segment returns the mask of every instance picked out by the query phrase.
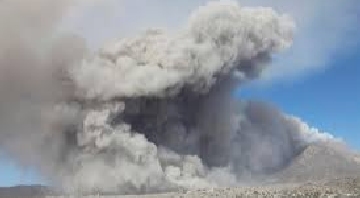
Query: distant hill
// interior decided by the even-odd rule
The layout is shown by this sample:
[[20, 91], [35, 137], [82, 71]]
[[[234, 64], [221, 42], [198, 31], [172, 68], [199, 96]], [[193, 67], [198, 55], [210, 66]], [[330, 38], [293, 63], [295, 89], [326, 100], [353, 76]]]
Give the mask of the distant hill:
[[22, 185], [18, 185], [20, 186], [8, 187], [0, 187], [0, 197], [3, 198], [7, 198], [26, 197], [38, 197], [44, 195], [54, 195], [55, 193], [48, 187], [43, 186], [39, 185], [32, 185], [28, 186]]

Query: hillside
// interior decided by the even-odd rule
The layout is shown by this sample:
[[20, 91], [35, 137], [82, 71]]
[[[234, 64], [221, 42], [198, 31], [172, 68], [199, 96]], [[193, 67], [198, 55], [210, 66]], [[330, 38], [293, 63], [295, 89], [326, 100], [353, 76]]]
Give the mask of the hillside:
[[295, 158], [289, 166], [275, 175], [279, 182], [288, 182], [301, 183], [305, 182], [318, 181], [342, 178], [357, 176], [360, 176], [360, 159], [358, 154], [348, 150], [345, 146], [338, 143], [319, 143], [308, 146], [300, 155]]

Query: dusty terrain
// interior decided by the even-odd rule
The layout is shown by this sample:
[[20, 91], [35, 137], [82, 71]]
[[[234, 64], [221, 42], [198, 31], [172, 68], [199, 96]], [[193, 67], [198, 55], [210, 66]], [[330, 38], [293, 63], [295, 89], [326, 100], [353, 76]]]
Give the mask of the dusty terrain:
[[274, 185], [258, 187], [242, 187], [224, 188], [202, 189], [186, 191], [172, 192], [164, 194], [148, 195], [104, 195], [80, 196], [76, 195], [68, 196], [45, 196], [39, 195], [25, 196], [27, 195], [9, 196], [1, 195], [0, 198], [7, 197], [11, 198], [20, 197], [36, 197], [59, 198], [65, 197], [68, 198], [84, 197], [89, 198], [96, 197], [100, 198], [101, 197], [108, 198], [112, 197], [121, 198], [133, 198], [137, 197], [144, 198], [180, 198], [215, 197], [285, 197], [360, 197], [360, 177], [358, 178], [347, 178], [328, 181], [329, 182], [319, 183], [294, 184]]
[[[260, 184], [256, 183], [241, 187], [210, 188], [206, 189], [180, 190], [177, 192], [171, 192], [163, 194], [149, 195], [102, 195], [82, 196], [85, 197], [120, 197], [124, 198], [141, 197], [161, 197], [165, 198], [170, 197], [340, 197], [360, 197], [360, 166], [358, 153], [351, 152], [341, 145], [337, 144], [315, 144], [308, 147], [284, 169], [274, 174], [268, 175], [264, 177], [257, 177], [256, 180], [263, 182]], [[10, 198], [21, 197], [80, 197], [79, 195], [65, 196], [55, 196], [49, 188], [38, 186], [19, 186], [11, 188], [0, 188], [0, 198], [8, 197]]]

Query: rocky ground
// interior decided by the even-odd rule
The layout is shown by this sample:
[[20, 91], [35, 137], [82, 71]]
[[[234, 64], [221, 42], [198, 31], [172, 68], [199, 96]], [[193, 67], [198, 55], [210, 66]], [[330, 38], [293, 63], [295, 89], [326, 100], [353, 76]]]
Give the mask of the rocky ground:
[[360, 197], [360, 179], [348, 179], [344, 179], [334, 180], [327, 183], [319, 184], [321, 183], [295, 184], [288, 184], [258, 187], [247, 187], [227, 188], [209, 189], [197, 190], [185, 192], [181, 194], [172, 195], [154, 196], [155, 197], [186, 197], [190, 198], [201, 197]]
[[[174, 192], [165, 194], [147, 195], [134, 195], [112, 196], [86, 196], [86, 198], [98, 197], [99, 198], [111, 198], [109, 197], [118, 198], [133, 198], [137, 197], [142, 198], [185, 198], [218, 197], [232, 197], [236, 198], [243, 197], [355, 197], [360, 197], [360, 178], [346, 178], [333, 180], [326, 182], [322, 183], [318, 182], [316, 183], [294, 184], [282, 184], [258, 187], [244, 187], [224, 188], [202, 189], [187, 191]], [[72, 197], [78, 197], [76, 196], [69, 196]], [[52, 196], [47, 196], [49, 198]]]

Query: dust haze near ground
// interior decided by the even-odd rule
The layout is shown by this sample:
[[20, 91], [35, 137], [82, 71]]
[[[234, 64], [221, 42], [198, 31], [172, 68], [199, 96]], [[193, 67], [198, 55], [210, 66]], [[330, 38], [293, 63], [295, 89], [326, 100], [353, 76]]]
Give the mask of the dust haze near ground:
[[240, 186], [232, 187], [212, 187], [197, 189], [182, 189], [164, 193], [157, 194], [137, 195], [118, 195], [118, 193], [109, 193], [99, 192], [95, 195], [78, 195], [80, 194], [62, 196], [65, 195], [43, 186], [20, 186], [8, 188], [0, 188], [0, 194], [4, 197], [69, 197], [117, 197], [121, 198], [130, 197], [170, 197], [174, 198], [187, 197], [289, 197], [293, 196], [298, 197], [356, 197], [360, 196], [360, 174], [359, 170], [360, 164], [356, 159], [359, 153], [352, 153], [342, 144], [331, 142], [310, 144], [306, 149], [293, 160], [291, 164], [284, 169], [266, 176], [259, 175], [263, 181], [260, 185], [259, 181], [254, 183], [248, 182]]
[[311, 143], [341, 141], [311, 128], [298, 118], [284, 114], [269, 104], [255, 101], [236, 101], [231, 95], [234, 88], [250, 80], [261, 77], [261, 72], [271, 65], [272, 55], [291, 46], [295, 26], [289, 16], [276, 13], [270, 8], [244, 7], [232, 1], [212, 2], [195, 10], [189, 18], [188, 23], [174, 33], [158, 29], [152, 29], [138, 34], [131, 38], [123, 38], [105, 46], [94, 53], [90, 53], [81, 35], [59, 34], [56, 29], [62, 18], [72, 6], [76, 5], [76, 1], [60, 1], [32, 0], [25, 3], [19, 0], [0, 1], [0, 42], [0, 74], [0, 146], [22, 165], [38, 167], [42, 175], [51, 181], [55, 187], [70, 192], [91, 192], [146, 193], [172, 190], [180, 188], [234, 186], [241, 185], [260, 175], [267, 175], [283, 169]]

